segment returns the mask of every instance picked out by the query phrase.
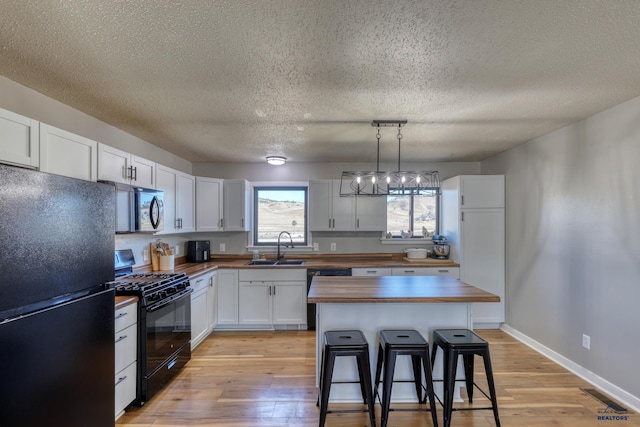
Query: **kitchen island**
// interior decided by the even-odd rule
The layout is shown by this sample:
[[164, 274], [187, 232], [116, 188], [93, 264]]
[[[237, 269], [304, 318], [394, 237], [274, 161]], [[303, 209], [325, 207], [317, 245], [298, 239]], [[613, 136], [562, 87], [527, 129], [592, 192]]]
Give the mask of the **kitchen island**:
[[[463, 328], [472, 329], [472, 303], [499, 302], [499, 297], [453, 278], [441, 276], [338, 277], [316, 276], [312, 281], [308, 296], [308, 303], [317, 303], [316, 320], [316, 382], [318, 383], [324, 332], [328, 330], [345, 329], [360, 329], [369, 341], [373, 381], [378, 345], [377, 332], [382, 329], [415, 329], [430, 341], [430, 331], [440, 328]], [[360, 387], [356, 384], [345, 384], [332, 387], [331, 402], [361, 402]], [[338, 358], [334, 368], [333, 381], [357, 380], [357, 367], [353, 358]], [[415, 391], [411, 383], [400, 383], [393, 386], [392, 401], [415, 401]], [[397, 360], [395, 379], [410, 379], [412, 375], [410, 357], [402, 357]], [[434, 367], [434, 378], [441, 378], [441, 356]], [[435, 388], [437, 394], [441, 393], [441, 383], [436, 383]], [[459, 399], [459, 388], [455, 398]]]

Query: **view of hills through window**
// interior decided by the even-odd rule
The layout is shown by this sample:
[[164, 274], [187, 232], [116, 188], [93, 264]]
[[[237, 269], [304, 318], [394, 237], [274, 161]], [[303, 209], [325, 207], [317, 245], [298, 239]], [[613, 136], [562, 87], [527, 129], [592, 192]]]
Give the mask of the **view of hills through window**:
[[[290, 233], [294, 243], [302, 245], [306, 243], [306, 188], [268, 189], [258, 189], [255, 194], [256, 206], [256, 226], [255, 243], [262, 244], [276, 244], [279, 232], [286, 231]], [[288, 237], [284, 236], [283, 242], [289, 243]]]
[[429, 196], [405, 195], [398, 195], [396, 196], [387, 196], [387, 232], [389, 232], [394, 236], [400, 236], [402, 231], [406, 232], [412, 229], [414, 237], [423, 237], [422, 229], [424, 226], [430, 234], [436, 233], [437, 221], [437, 197]]

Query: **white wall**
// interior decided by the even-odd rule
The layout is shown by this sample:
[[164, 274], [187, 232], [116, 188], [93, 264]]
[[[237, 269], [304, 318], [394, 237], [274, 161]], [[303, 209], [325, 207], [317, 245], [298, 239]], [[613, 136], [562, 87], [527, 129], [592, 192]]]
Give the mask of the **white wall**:
[[[506, 324], [640, 399], [640, 378], [636, 364], [640, 357], [640, 219], [640, 98], [636, 98], [579, 122], [548, 134], [482, 162], [482, 174], [506, 174]], [[591, 336], [591, 350], [582, 349], [582, 333]]]
[[0, 107], [35, 120], [45, 123], [111, 146], [181, 171], [191, 173], [192, 167], [191, 163], [151, 144], [71, 107], [1, 76], [0, 77]]

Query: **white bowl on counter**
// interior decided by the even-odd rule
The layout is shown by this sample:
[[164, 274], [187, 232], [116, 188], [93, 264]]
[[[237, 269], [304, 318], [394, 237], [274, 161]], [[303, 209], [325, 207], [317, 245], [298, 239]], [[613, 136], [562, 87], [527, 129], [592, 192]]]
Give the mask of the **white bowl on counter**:
[[405, 249], [406, 257], [410, 259], [423, 259], [427, 257], [428, 251], [427, 249], [419, 248], [411, 248], [409, 249]]

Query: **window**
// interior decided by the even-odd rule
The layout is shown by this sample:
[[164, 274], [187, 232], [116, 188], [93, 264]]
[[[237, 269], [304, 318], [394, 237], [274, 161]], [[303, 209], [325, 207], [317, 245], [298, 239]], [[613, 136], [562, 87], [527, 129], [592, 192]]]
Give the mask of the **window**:
[[[289, 232], [295, 245], [307, 246], [307, 187], [254, 187], [254, 212], [253, 245], [273, 246], [277, 244], [278, 235], [283, 231]], [[289, 238], [285, 237], [285, 241], [289, 244]]]
[[439, 214], [439, 197], [435, 196], [417, 195], [411, 190], [397, 190], [397, 194], [387, 196], [387, 234], [390, 233], [394, 237], [401, 237], [401, 233], [409, 231], [412, 232], [413, 237], [423, 237], [423, 227], [432, 235], [438, 233]]

